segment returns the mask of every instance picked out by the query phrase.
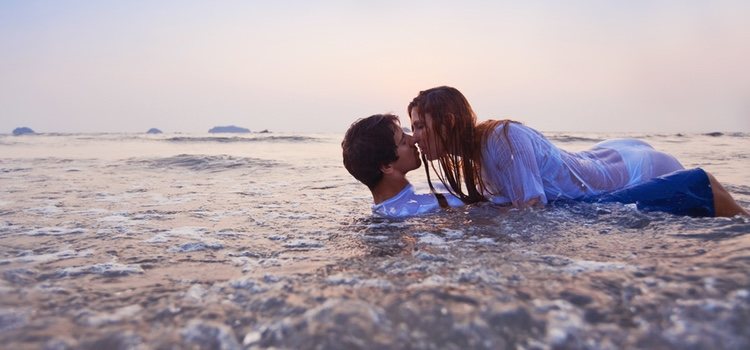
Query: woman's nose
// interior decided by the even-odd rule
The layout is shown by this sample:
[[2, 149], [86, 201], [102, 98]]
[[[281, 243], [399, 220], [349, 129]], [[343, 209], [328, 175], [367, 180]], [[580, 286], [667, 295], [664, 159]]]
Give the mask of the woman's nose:
[[418, 143], [421, 135], [421, 132], [419, 131], [414, 131], [412, 135], [411, 136], [413, 143]]
[[417, 144], [418, 140], [416, 136], [416, 133], [407, 136], [410, 137], [406, 140], [412, 145]]

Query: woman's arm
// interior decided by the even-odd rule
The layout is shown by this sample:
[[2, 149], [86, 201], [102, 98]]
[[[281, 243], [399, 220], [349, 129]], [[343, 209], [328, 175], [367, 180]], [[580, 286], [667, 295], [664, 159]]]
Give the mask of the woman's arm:
[[[506, 197], [514, 207], [522, 208], [535, 207], [543, 207], [547, 202], [540, 170], [537, 160], [537, 151], [535, 147], [534, 138], [538, 137], [536, 133], [522, 125], [511, 123], [505, 126], [496, 128], [487, 138], [484, 146], [482, 164], [486, 184], [491, 190], [499, 192], [494, 194]], [[504, 127], [509, 127], [508, 133], [504, 132]]]

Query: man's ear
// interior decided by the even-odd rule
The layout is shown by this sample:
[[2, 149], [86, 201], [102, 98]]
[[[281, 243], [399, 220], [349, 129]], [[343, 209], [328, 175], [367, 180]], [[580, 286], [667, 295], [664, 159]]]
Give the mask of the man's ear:
[[394, 170], [391, 162], [380, 166], [380, 171], [384, 174], [391, 174]]

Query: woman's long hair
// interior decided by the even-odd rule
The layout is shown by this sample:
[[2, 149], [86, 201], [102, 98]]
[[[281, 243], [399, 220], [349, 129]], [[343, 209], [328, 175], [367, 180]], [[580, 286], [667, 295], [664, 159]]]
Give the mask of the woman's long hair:
[[507, 138], [509, 120], [490, 120], [477, 125], [476, 116], [470, 105], [461, 92], [454, 88], [446, 86], [442, 86], [419, 92], [418, 96], [414, 98], [407, 108], [407, 113], [411, 114], [414, 108], [423, 121], [428, 113], [432, 119], [433, 131], [426, 133], [427, 141], [434, 148], [437, 140], [442, 144], [445, 152], [437, 158], [439, 168], [436, 168], [433, 162], [427, 163], [423, 152], [422, 157], [430, 189], [435, 192], [431, 181], [430, 168], [436, 173], [439, 179], [450, 193], [459, 198], [466, 204], [469, 204], [488, 200], [482, 193], [489, 193], [482, 178], [481, 169], [481, 151], [486, 139], [498, 126], [502, 124]]

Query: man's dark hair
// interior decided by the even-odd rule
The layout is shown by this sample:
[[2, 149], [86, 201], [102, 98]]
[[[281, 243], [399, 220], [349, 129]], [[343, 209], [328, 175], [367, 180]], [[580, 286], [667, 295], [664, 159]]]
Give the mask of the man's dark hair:
[[377, 114], [369, 117], [360, 119], [354, 122], [347, 131], [342, 144], [344, 166], [352, 176], [372, 189], [381, 181], [383, 174], [379, 167], [398, 160], [396, 141], [394, 141], [394, 128], [399, 127], [399, 120], [397, 116], [390, 114]]

